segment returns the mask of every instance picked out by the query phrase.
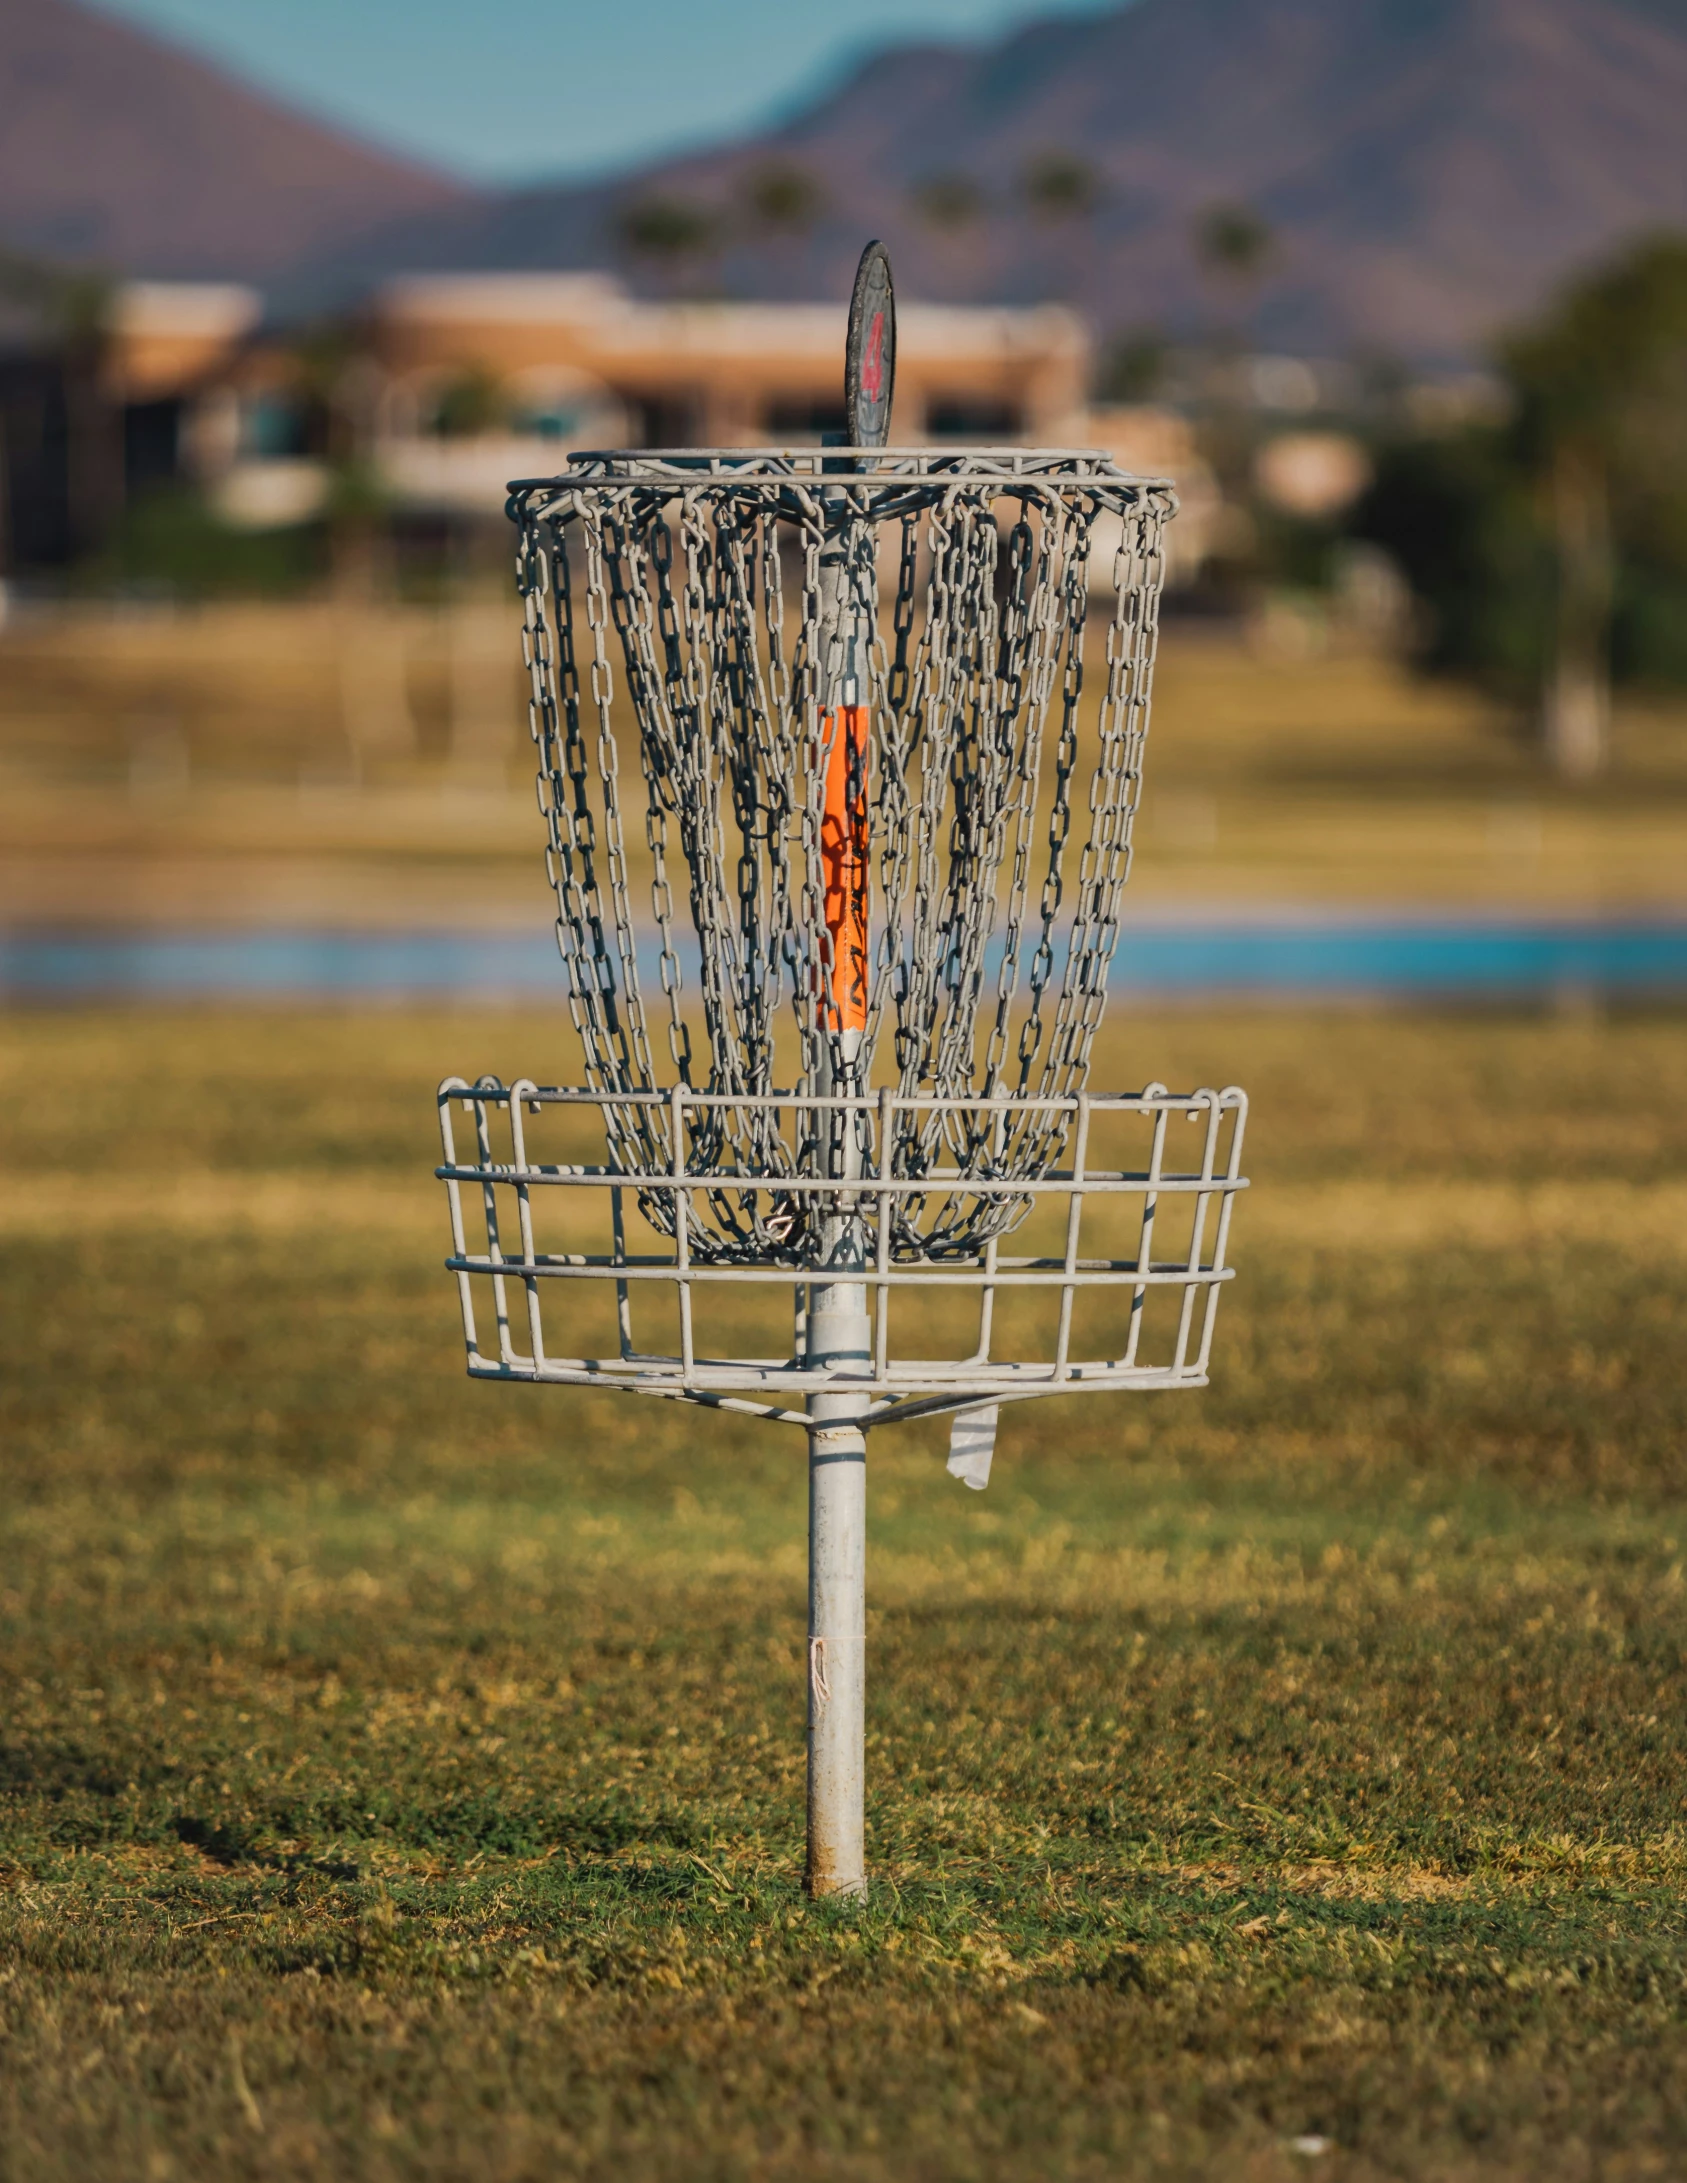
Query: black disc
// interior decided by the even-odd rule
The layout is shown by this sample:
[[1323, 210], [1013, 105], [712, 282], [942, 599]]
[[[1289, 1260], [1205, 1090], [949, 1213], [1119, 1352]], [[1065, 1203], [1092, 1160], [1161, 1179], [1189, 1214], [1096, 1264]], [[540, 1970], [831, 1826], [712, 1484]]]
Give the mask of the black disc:
[[857, 270], [851, 302], [846, 355], [845, 392], [849, 444], [863, 448], [883, 447], [888, 443], [895, 370], [895, 305], [888, 252], [876, 239], [865, 247]]

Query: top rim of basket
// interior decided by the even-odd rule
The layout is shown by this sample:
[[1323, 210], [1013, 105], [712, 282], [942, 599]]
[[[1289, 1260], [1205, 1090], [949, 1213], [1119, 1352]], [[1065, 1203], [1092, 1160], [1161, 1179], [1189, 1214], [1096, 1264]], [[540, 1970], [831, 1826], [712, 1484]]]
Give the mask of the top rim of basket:
[[1105, 450], [1090, 448], [1038, 448], [1019, 446], [845, 448], [807, 446], [570, 450], [564, 471], [510, 480], [511, 495], [605, 483], [701, 485], [724, 482], [904, 483], [912, 480], [1002, 482], [1034, 481], [1047, 486], [1125, 485], [1143, 491], [1175, 491], [1174, 481], [1164, 476], [1127, 471]]

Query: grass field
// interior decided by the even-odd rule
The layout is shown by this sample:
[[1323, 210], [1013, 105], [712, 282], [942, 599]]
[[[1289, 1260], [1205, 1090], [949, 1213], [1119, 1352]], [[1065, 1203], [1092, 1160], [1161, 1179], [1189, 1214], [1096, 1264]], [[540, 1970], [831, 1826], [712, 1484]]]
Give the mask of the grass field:
[[937, 1429], [888, 1434], [872, 1450], [868, 1907], [809, 1906], [800, 1894], [803, 1455], [797, 1436], [622, 1400], [470, 1387], [460, 1377], [428, 1092], [445, 1069], [566, 1070], [559, 1030], [539, 1017], [109, 1013], [11, 1016], [0, 1061], [4, 1546], [0, 1567], [0, 2174], [11, 2179], [514, 2178], [1512, 2178], [1547, 2183], [1679, 2174], [1687, 2158], [1687, 1358], [1687, 1027], [1682, 1021], [1183, 1014], [1115, 1027], [1097, 1083], [1244, 1081], [1256, 1100], [1250, 1172], [1210, 1393], [1009, 1412], [988, 1494], [946, 1479]]
[[[229, 606], [146, 620], [89, 612], [18, 624], [0, 636], [0, 922], [75, 925], [283, 922], [394, 926], [540, 922], [548, 915], [519, 678], [514, 600], [483, 598], [457, 610]], [[1687, 716], [1680, 705], [1623, 702], [1609, 778], [1573, 788], [1549, 779], [1518, 718], [1465, 692], [1426, 684], [1380, 658], [1261, 659], [1244, 648], [1169, 635], [1162, 648], [1132, 891], [1133, 903], [1524, 905], [1579, 913], [1680, 907], [1687, 894]]]

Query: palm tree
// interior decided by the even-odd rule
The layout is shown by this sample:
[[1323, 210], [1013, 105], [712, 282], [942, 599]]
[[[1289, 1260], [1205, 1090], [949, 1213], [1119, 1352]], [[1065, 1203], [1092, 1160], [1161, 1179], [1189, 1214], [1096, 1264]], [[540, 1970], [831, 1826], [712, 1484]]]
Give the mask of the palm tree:
[[1093, 210], [1101, 194], [1100, 179], [1090, 162], [1070, 152], [1054, 150], [1039, 154], [1027, 163], [1020, 177], [1020, 191], [1030, 209], [1040, 217], [1053, 220], [1077, 219]]
[[622, 205], [614, 221], [615, 238], [626, 254], [659, 270], [671, 286], [681, 281], [689, 268], [697, 266], [719, 247], [722, 223], [715, 211], [690, 199], [672, 195], [648, 194]]
[[1196, 255], [1203, 268], [1223, 282], [1245, 289], [1251, 287], [1267, 268], [1276, 251], [1276, 239], [1267, 221], [1243, 204], [1214, 203], [1197, 214], [1194, 229]]

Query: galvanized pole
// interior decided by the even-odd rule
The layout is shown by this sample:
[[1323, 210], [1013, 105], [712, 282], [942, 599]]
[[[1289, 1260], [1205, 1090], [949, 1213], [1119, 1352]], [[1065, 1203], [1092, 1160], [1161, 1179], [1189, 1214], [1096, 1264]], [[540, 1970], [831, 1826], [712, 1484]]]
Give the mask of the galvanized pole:
[[[812, 1895], [864, 1895], [864, 1791], [866, 1444], [860, 1421], [866, 1398], [850, 1393], [815, 1394], [809, 1402], [809, 1528], [807, 1888]], [[866, 1363], [869, 1331], [861, 1283], [817, 1284], [808, 1320], [811, 1364]]]
[[[809, 1503], [808, 1890], [815, 1895], [864, 1896], [864, 1775], [866, 1487], [865, 1393], [834, 1389], [809, 1399]], [[836, 772], [843, 794], [827, 802], [840, 830], [838, 920], [832, 927], [832, 990], [823, 996], [823, 1094], [865, 1098], [867, 809], [865, 716], [860, 712], [877, 595], [872, 575], [850, 565], [849, 495], [833, 491], [821, 566], [819, 638], [831, 734], [844, 745]], [[852, 291], [845, 359], [846, 446], [882, 449], [888, 442], [895, 364], [895, 306], [888, 255], [876, 240], [863, 251]], [[806, 1336], [806, 1357], [814, 1369], [869, 1374], [871, 1343], [865, 1282], [865, 1230], [858, 1202], [836, 1199], [822, 1229], [822, 1267], [834, 1277], [811, 1285]], [[864, 1117], [848, 1111], [817, 1133], [829, 1175], [852, 1181], [863, 1174]], [[826, 467], [846, 476], [857, 466], [846, 458]]]
[[[807, 1887], [810, 1895], [864, 1896], [864, 1761], [866, 1492], [865, 1394], [835, 1390], [809, 1399], [809, 1537]], [[812, 1284], [806, 1326], [806, 1359], [815, 1370], [869, 1371], [871, 1339], [864, 1282], [845, 1278]], [[821, 561], [821, 634], [833, 735], [845, 735], [846, 708], [859, 703], [859, 643], [846, 593], [845, 540], [839, 527]], [[823, 1223], [822, 1246], [825, 1267], [847, 1272], [864, 1269], [864, 1232], [858, 1212], [841, 1207]], [[823, 1041], [828, 1058], [821, 1092], [859, 1096], [860, 1031], [837, 1028]], [[861, 1174], [861, 1130], [851, 1114], [817, 1132], [829, 1173], [851, 1179]]]

